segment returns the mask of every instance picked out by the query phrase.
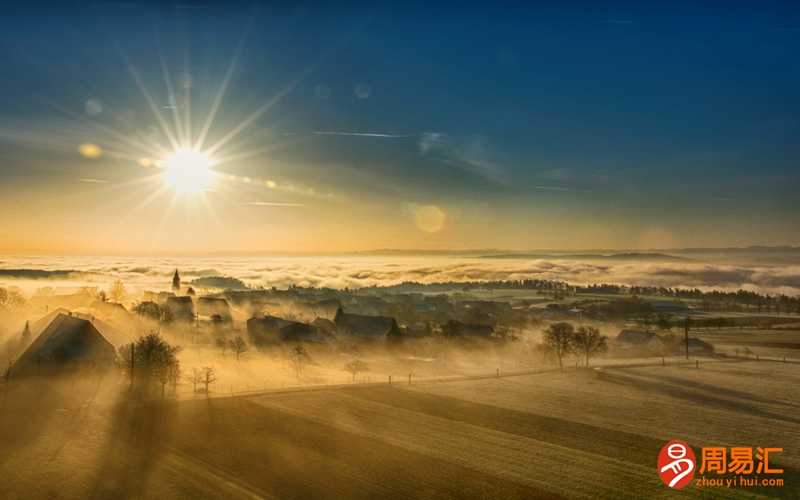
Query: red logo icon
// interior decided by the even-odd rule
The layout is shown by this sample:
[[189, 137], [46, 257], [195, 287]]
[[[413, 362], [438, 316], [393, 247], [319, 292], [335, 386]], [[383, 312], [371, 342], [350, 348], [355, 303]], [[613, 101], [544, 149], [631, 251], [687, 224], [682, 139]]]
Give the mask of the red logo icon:
[[671, 488], [680, 489], [687, 485], [693, 478], [696, 467], [696, 460], [694, 452], [688, 444], [682, 441], [672, 440], [662, 447], [658, 456], [658, 472], [664, 484]]

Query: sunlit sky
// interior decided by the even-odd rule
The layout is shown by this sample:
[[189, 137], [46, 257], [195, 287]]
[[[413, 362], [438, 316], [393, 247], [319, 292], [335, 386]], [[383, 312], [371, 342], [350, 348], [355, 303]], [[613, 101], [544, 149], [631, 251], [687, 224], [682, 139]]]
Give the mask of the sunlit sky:
[[[0, 253], [158, 254], [175, 253], [343, 252], [384, 248], [419, 249], [629, 249], [800, 244], [800, 7], [792, 2], [711, 3], [553, 3], [507, 5], [349, 2], [287, 7], [284, 2], [215, 4], [191, 0], [177, 4], [113, 2], [6, 10], [0, 22]], [[198, 159], [211, 173], [198, 180], [193, 169]]]

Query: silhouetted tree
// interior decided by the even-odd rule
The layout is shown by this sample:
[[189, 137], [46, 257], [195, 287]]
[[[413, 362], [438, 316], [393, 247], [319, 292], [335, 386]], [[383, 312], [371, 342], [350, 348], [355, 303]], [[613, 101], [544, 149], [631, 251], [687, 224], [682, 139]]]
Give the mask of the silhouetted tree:
[[124, 367], [129, 371], [133, 383], [138, 383], [145, 388], [154, 380], [162, 384], [162, 392], [165, 385], [171, 380], [175, 380], [179, 373], [179, 361], [176, 354], [181, 350], [176, 346], [172, 346], [156, 333], [140, 337], [135, 343], [120, 347], [119, 352], [121, 358], [124, 362]]
[[585, 361], [587, 368], [589, 365], [589, 357], [595, 354], [607, 351], [608, 347], [606, 336], [601, 335], [597, 328], [589, 326], [580, 326], [573, 336], [573, 346], [575, 351], [585, 357]]
[[230, 349], [235, 353], [237, 361], [239, 360], [241, 354], [247, 351], [248, 349], [247, 343], [245, 341], [241, 336], [237, 336], [232, 340], [230, 342]]
[[172, 287], [173, 291], [177, 292], [180, 290], [181, 284], [181, 279], [178, 271], [176, 268], [172, 281]]
[[112, 285], [109, 291], [108, 295], [113, 302], [120, 303], [124, 300], [127, 295], [125, 287], [121, 280], [116, 280]]
[[306, 349], [302, 346], [298, 345], [291, 350], [289, 356], [289, 361], [296, 374], [297, 379], [300, 380], [305, 367], [310, 361], [310, 356]]
[[344, 365], [343, 370], [349, 372], [352, 376], [352, 381], [355, 382], [355, 379], [358, 373], [367, 372], [369, 371], [369, 366], [364, 362], [360, 360], [353, 360]]
[[205, 388], [205, 392], [208, 396], [210, 385], [217, 380], [214, 368], [212, 367], [204, 367], [202, 370], [202, 382]]
[[563, 357], [571, 351], [575, 329], [573, 325], [567, 322], [558, 322], [550, 325], [545, 331], [544, 343], [546, 348], [555, 355], [558, 361], [559, 367], [563, 372]]
[[204, 381], [204, 375], [202, 370], [198, 368], [194, 367], [191, 373], [187, 378], [193, 387], [193, 393], [197, 393], [197, 386]]

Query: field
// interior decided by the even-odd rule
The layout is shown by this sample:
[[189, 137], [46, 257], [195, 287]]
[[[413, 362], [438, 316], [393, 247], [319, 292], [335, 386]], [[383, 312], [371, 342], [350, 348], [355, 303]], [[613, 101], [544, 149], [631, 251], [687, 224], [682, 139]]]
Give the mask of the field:
[[169, 496], [204, 498], [632, 498], [668, 496], [709, 497], [754, 496], [753, 490], [688, 489], [668, 492], [655, 473], [656, 454], [667, 439], [685, 439], [697, 447], [713, 445], [779, 446], [786, 450], [776, 459], [785, 470], [786, 487], [758, 491], [758, 495], [797, 497], [800, 443], [797, 389], [800, 378], [800, 365], [770, 362], [706, 360], [699, 369], [685, 364], [608, 366], [598, 369], [415, 384], [367, 385], [274, 392], [244, 397], [223, 397], [143, 405], [118, 397], [121, 380], [86, 380], [82, 384], [41, 389], [30, 399], [31, 388], [14, 387], [4, 395], [0, 426], [4, 445], [0, 474], [14, 480], [0, 483], [1, 498], [162, 498]]

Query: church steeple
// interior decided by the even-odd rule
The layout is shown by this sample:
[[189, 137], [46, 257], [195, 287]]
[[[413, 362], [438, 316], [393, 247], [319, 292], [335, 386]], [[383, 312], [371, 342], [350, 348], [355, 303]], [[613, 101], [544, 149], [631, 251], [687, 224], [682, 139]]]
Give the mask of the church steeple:
[[173, 277], [172, 284], [172, 289], [177, 292], [180, 291], [181, 283], [181, 281], [178, 270], [176, 269]]

